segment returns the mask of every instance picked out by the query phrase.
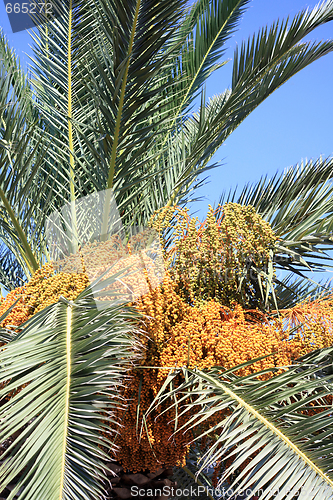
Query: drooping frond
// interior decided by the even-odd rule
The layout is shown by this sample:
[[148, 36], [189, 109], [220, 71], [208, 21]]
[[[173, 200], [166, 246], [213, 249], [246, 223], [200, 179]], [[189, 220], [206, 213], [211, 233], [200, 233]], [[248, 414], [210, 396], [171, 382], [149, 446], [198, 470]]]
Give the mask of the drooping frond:
[[194, 441], [205, 438], [208, 444], [200, 462], [200, 471], [222, 460], [220, 483], [231, 477], [230, 487], [235, 494], [244, 491], [246, 499], [250, 499], [253, 493], [260, 491], [263, 498], [291, 499], [299, 491], [310, 499], [327, 500], [333, 496], [333, 476], [331, 464], [333, 449], [331, 437], [333, 433], [331, 405], [324, 399], [332, 395], [333, 381], [331, 366], [332, 348], [317, 351], [298, 364], [285, 370], [266, 380], [260, 379], [268, 372], [259, 372], [246, 377], [238, 377], [233, 374], [245, 364], [226, 371], [219, 367], [206, 371], [182, 369], [185, 380], [176, 390], [165, 390], [177, 373], [171, 373], [152, 406], [157, 402], [171, 397], [170, 404], [179, 406], [178, 419], [187, 412], [188, 420], [177, 432], [192, 431], [188, 441], [194, 433]]
[[133, 334], [133, 319], [137, 316], [125, 306], [110, 306], [107, 310], [99, 311], [86, 293], [82, 298], [72, 302], [62, 300], [38, 313], [26, 324], [20, 334], [15, 336], [1, 351], [1, 363], [2, 367], [0, 396], [3, 402], [1, 408], [0, 442], [15, 434], [16, 438], [2, 456], [0, 471], [0, 492], [15, 479], [17, 484], [9, 496], [11, 500], [19, 490], [21, 499], [40, 500], [68, 499], [75, 500], [105, 498], [107, 453], [115, 434], [119, 431], [119, 423], [113, 420], [113, 409], [122, 404], [118, 392], [130, 360], [134, 356], [138, 345]]

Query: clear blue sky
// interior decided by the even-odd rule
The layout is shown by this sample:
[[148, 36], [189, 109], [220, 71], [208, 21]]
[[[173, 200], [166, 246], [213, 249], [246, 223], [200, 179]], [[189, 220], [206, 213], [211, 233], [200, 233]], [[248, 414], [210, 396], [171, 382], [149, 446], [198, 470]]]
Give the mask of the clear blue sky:
[[[298, 162], [303, 158], [316, 158], [320, 155], [327, 156], [333, 154], [333, 136], [332, 132], [333, 100], [332, 86], [333, 78], [333, 52], [313, 64], [294, 77], [271, 96], [245, 120], [220, 149], [214, 160], [223, 162], [223, 166], [210, 172], [210, 182], [201, 189], [199, 194], [206, 198], [200, 206], [200, 214], [204, 214], [208, 203], [218, 200], [221, 191], [237, 184], [241, 186], [248, 181], [255, 181], [264, 173], [272, 174]], [[269, 24], [278, 18], [294, 15], [303, 8], [315, 6], [317, 2], [312, 0], [253, 0], [243, 18], [239, 30], [230, 41], [227, 57], [231, 59], [235, 45], [265, 25]], [[24, 53], [30, 53], [30, 38], [27, 32], [12, 33], [5, 10], [3, 0], [0, 0], [0, 23], [10, 42], [27, 64], [29, 58]], [[231, 62], [209, 78], [207, 86], [207, 96], [221, 92], [230, 85]], [[333, 21], [313, 33], [312, 39], [324, 39], [333, 38]]]

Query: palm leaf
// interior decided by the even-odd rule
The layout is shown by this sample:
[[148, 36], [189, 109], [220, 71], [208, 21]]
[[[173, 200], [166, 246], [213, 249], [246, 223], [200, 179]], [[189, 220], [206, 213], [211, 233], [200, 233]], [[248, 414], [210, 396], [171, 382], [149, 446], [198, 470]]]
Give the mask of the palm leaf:
[[[156, 175], [152, 168], [156, 155], [153, 148], [160, 143], [159, 136], [164, 127], [168, 127], [172, 110], [169, 105], [171, 98], [170, 94], [172, 82], [167, 80], [164, 69], [171, 66], [174, 51], [179, 39], [176, 33], [185, 2], [180, 0], [170, 2], [138, 1], [125, 4], [121, 1], [112, 2], [102, 1], [98, 10], [100, 18], [99, 52], [103, 55], [99, 60], [94, 58], [94, 67], [99, 70], [98, 79], [94, 77], [94, 70], [87, 71], [89, 59], [95, 55], [91, 52], [86, 60], [82, 61], [82, 75], [87, 87], [97, 106], [96, 112], [101, 116], [96, 126], [96, 133], [102, 147], [98, 149], [86, 140], [86, 145], [97, 162], [101, 165], [106, 175], [99, 180], [107, 187], [113, 187], [120, 211], [126, 210], [126, 215], [131, 213], [131, 207], [135, 205], [139, 194], [141, 199], [146, 181]], [[135, 208], [138, 214], [142, 208], [142, 203]], [[147, 19], [152, 19], [147, 31]], [[162, 151], [159, 147], [158, 154]]]
[[333, 8], [331, 2], [327, 1], [316, 7], [311, 11], [301, 11], [289, 24], [289, 19], [274, 23], [270, 29], [264, 28], [258, 33], [242, 44], [240, 50], [236, 49], [233, 66], [233, 74], [231, 88], [226, 94], [222, 93], [218, 98], [221, 104], [215, 114], [211, 119], [209, 128], [203, 130], [192, 149], [192, 154], [196, 156], [197, 160], [203, 162], [208, 160], [235, 129], [257, 106], [291, 77], [311, 63], [333, 50], [332, 41], [314, 43], [310, 42], [301, 43], [302, 39], [319, 26], [333, 19]]
[[[182, 126], [182, 114], [189, 106], [208, 77], [214, 71], [226, 63], [216, 63], [223, 55], [225, 51], [225, 44], [235, 30], [249, 1], [247, 0], [217, 1], [197, 0], [188, 11], [179, 30], [180, 38], [184, 40], [181, 50], [169, 71], [168, 81], [172, 80], [172, 87], [168, 92], [172, 97], [170, 104], [173, 114], [171, 124], [161, 136], [156, 148], [157, 153], [153, 169], [157, 174], [162, 171], [163, 175], [159, 175], [158, 181], [161, 186], [148, 187], [147, 191], [156, 188], [160, 193], [162, 188], [163, 202], [154, 205], [155, 210], [169, 203], [176, 202], [181, 203], [183, 198], [188, 202], [190, 192], [198, 188], [202, 183], [197, 181], [198, 175], [208, 169], [217, 166], [216, 164], [207, 167], [207, 160], [203, 166], [199, 152], [193, 155], [192, 150], [199, 134], [197, 130], [194, 137], [186, 125]], [[170, 147], [177, 152], [175, 137], [180, 139], [183, 154], [181, 159], [174, 156], [174, 152], [169, 151]], [[205, 102], [200, 110], [200, 117], [204, 116]], [[170, 177], [167, 181], [167, 186], [163, 186], [164, 176]], [[181, 73], [185, 77], [181, 79], [174, 77]], [[169, 174], [170, 169], [176, 171]], [[171, 157], [174, 163], [169, 163]]]
[[[171, 2], [142, 1], [132, 2], [97, 0], [88, 4], [84, 2], [75, 2], [72, 10], [64, 4], [57, 18], [45, 27], [40, 26], [34, 35], [35, 53], [32, 70], [35, 76], [35, 92], [50, 135], [53, 141], [48, 167], [53, 177], [58, 174], [65, 185], [64, 198], [89, 194], [94, 190], [101, 190], [113, 185], [119, 207], [127, 207], [133, 195], [154, 173], [149, 171], [154, 156], [148, 148], [156, 141], [156, 134], [162, 123], [167, 123], [171, 112], [169, 108], [171, 84], [164, 75], [165, 69], [170, 67], [179, 38], [176, 33], [183, 10], [185, 0], [175, 0]], [[154, 19], [148, 31], [146, 23], [148, 18]], [[58, 206], [64, 203], [59, 198]]]
[[38, 120], [38, 115], [33, 103], [31, 88], [15, 54], [9, 47], [4, 35], [0, 33], [0, 115], [1, 119], [0, 138], [0, 208], [1, 212], [0, 227], [1, 238], [4, 244], [11, 249], [17, 261], [17, 265], [21, 266], [27, 276], [39, 267], [38, 263], [42, 255], [42, 239], [43, 223], [47, 206], [46, 183], [42, 183], [39, 175], [42, 168], [44, 157], [47, 151], [47, 146], [43, 138], [36, 135], [36, 124]]
[[[74, 2], [72, 11], [64, 2], [59, 16], [47, 26], [38, 28], [40, 34], [35, 36], [35, 59], [32, 70], [36, 76], [35, 91], [53, 141], [47, 167], [65, 188], [61, 191], [65, 200], [113, 186], [121, 213], [130, 220], [132, 216], [147, 220], [151, 214], [145, 211], [159, 208], [167, 203], [187, 201], [194, 188], [199, 185], [198, 174], [217, 165], [207, 163], [225, 139], [256, 106], [283, 82], [308, 64], [333, 49], [330, 41], [313, 45], [299, 45], [300, 41], [316, 27], [330, 20], [332, 8], [328, 1], [309, 13], [303, 12], [291, 22], [278, 23], [260, 33], [236, 54], [232, 89], [200, 108], [199, 119], [195, 117], [184, 125], [184, 112], [210, 73], [218, 66], [217, 61], [223, 54], [225, 44], [236, 27], [248, 2], [244, 0], [216, 1], [198, 0], [190, 9], [184, 10], [185, 3], [179, 0], [173, 2], [105, 0], [96, 0], [90, 3]], [[182, 146], [181, 153], [177, 152], [174, 142]], [[147, 19], [154, 19], [147, 30]]]
[[190, 104], [202, 85], [213, 71], [226, 63], [217, 63], [226, 51], [226, 43], [234, 33], [250, 0], [231, 0], [223, 1], [197, 0], [189, 9], [185, 17], [180, 30], [185, 39], [177, 60], [174, 64], [180, 67], [179, 71], [186, 75], [186, 81], [175, 82], [175, 110], [173, 124], [177, 123], [178, 117]]
[[24, 271], [18, 262], [14, 255], [8, 248], [3, 245], [0, 245], [0, 282], [3, 287], [7, 290], [12, 290], [17, 287], [22, 286], [25, 280], [25, 275]]
[[[300, 489], [309, 500], [318, 499], [324, 500], [332, 497], [333, 487], [333, 476], [331, 464], [333, 449], [331, 438], [333, 432], [331, 407], [324, 401], [326, 396], [332, 394], [333, 386], [332, 370], [325, 374], [325, 366], [331, 365], [333, 350], [329, 348], [320, 350], [307, 356], [305, 360], [265, 381], [259, 380], [258, 375], [267, 373], [263, 371], [243, 378], [233, 375], [241, 366], [225, 371], [220, 368], [215, 368], [209, 371], [191, 370], [183, 369], [186, 380], [178, 389], [160, 396], [164, 399], [178, 394], [178, 406], [187, 399], [190, 393], [193, 402], [186, 405], [183, 411], [192, 413], [185, 425], [177, 430], [182, 432], [192, 429], [196, 432], [195, 441], [207, 435], [210, 439], [210, 446], [202, 458], [200, 470], [210, 466], [217, 460], [223, 459], [224, 470], [220, 478], [220, 483], [236, 474], [236, 478], [230, 486], [236, 493], [251, 487], [252, 492], [262, 490], [262, 498], [291, 499]], [[202, 425], [211, 417], [229, 408], [229, 415], [218, 419], [216, 423], [203, 432]], [[314, 402], [321, 411], [314, 414], [310, 411]], [[249, 499], [253, 494], [248, 491], [244, 498]], [[238, 470], [243, 464], [243, 471]]]
[[277, 299], [279, 310], [291, 308], [308, 299], [314, 300], [320, 297], [324, 291], [329, 290], [331, 285], [330, 280], [326, 282], [317, 284], [313, 283], [311, 286], [307, 277], [302, 278], [302, 277], [295, 279], [292, 272], [281, 280], [275, 279], [274, 289]]
[[[208, 163], [221, 145], [244, 119], [251, 112], [276, 89], [300, 70], [332, 50], [333, 46], [332, 41], [315, 43], [301, 43], [302, 39], [316, 28], [332, 19], [333, 11], [331, 2], [325, 2], [311, 11], [303, 11], [293, 19], [275, 23], [270, 29], [265, 28], [241, 47], [240, 51], [236, 50], [233, 71], [232, 88], [216, 96], [207, 103], [202, 102], [199, 113], [184, 122], [173, 119], [174, 131], [170, 136], [165, 135], [158, 144], [156, 149], [160, 149], [160, 153], [155, 161], [154, 172], [168, 171], [169, 158], [174, 156], [173, 152], [169, 153], [170, 143], [179, 136], [179, 143], [183, 145], [181, 158], [175, 157], [175, 176], [167, 190], [160, 180], [153, 181], [152, 185], [163, 193], [165, 201], [169, 204], [183, 200], [187, 200], [190, 189], [197, 180], [199, 174], [206, 169], [216, 167], [216, 163], [208, 166]], [[186, 49], [200, 66], [190, 63], [190, 67], [203, 69], [201, 76], [205, 74], [204, 65], [212, 57], [212, 65], [208, 64], [208, 74], [214, 67], [216, 54], [222, 55], [224, 36], [228, 37], [227, 32], [219, 38], [220, 22], [226, 19], [225, 14], [230, 14], [232, 19], [230, 29], [233, 30], [239, 20], [245, 4], [226, 2], [201, 2], [195, 3], [180, 29], [187, 29], [195, 24], [194, 32], [189, 35], [190, 39]], [[189, 76], [188, 92], [187, 97], [191, 96], [192, 89], [200, 88], [201, 80], [193, 84]], [[196, 38], [199, 40], [197, 53], [202, 52], [202, 57], [196, 59], [196, 50], [191, 45]], [[213, 39], [218, 43], [210, 53], [210, 44]], [[176, 114], [181, 110], [186, 101], [185, 98]], [[219, 11], [218, 16], [214, 10]]]
[[106, 462], [109, 458], [110, 440], [120, 427], [113, 419], [113, 408], [122, 404], [118, 395], [118, 389], [130, 360], [133, 356], [137, 346], [133, 333], [132, 319], [137, 316], [126, 307], [112, 306], [102, 312], [97, 311], [87, 292], [73, 303], [64, 299], [36, 314], [1, 352], [1, 384], [5, 384], [0, 393], [3, 399], [11, 392], [21, 386], [20, 391], [0, 407], [0, 442], [16, 433], [17, 437], [3, 455], [0, 470], [0, 492], [14, 479], [18, 482], [8, 498], [13, 499], [16, 493], [21, 489], [20, 498], [34, 500], [58, 498], [76, 500], [105, 498]]

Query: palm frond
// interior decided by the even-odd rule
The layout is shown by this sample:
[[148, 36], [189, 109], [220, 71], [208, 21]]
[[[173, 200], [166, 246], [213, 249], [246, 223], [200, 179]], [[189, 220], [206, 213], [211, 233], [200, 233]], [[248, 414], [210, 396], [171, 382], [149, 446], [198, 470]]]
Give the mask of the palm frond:
[[[217, 1], [198, 0], [189, 9], [179, 29], [179, 37], [183, 43], [180, 51], [168, 71], [167, 81], [172, 81], [172, 88], [167, 90], [170, 97], [168, 105], [172, 112], [171, 123], [159, 137], [155, 148], [156, 154], [153, 164], [154, 175], [152, 184], [148, 184], [147, 192], [157, 189], [157, 193], [161, 195], [163, 200], [158, 204], [152, 198], [149, 204], [154, 206], [155, 210], [168, 203], [175, 202], [189, 201], [189, 194], [203, 184], [197, 180], [199, 174], [210, 168], [216, 167], [217, 163], [207, 168], [208, 157], [203, 165], [199, 151], [192, 152], [202, 131], [202, 127], [194, 132], [188, 120], [186, 124], [182, 123], [184, 119], [182, 113], [187, 109], [210, 74], [225, 63], [216, 63], [224, 54], [226, 43], [236, 28], [249, 0]], [[201, 122], [206, 107], [204, 102], [200, 111]], [[178, 78], [179, 73], [184, 78]], [[166, 184], [163, 183], [168, 176]], [[209, 159], [214, 155], [213, 151]]]
[[[183, 432], [193, 429], [195, 442], [205, 436], [209, 441], [209, 445], [201, 460], [200, 471], [220, 460], [224, 463], [220, 483], [233, 477], [230, 487], [235, 495], [241, 491], [247, 491], [244, 498], [249, 499], [256, 492], [261, 491], [261, 498], [291, 499], [300, 490], [309, 500], [316, 499], [327, 500], [333, 496], [333, 475], [331, 463], [333, 448], [331, 437], [333, 433], [331, 406], [325, 401], [325, 397], [332, 395], [333, 385], [332, 371], [325, 372], [325, 366], [332, 364], [332, 347], [314, 352], [304, 360], [278, 374], [278, 369], [273, 370], [276, 375], [267, 380], [259, 380], [260, 375], [266, 375], [268, 370], [244, 377], [237, 377], [234, 373], [244, 365], [225, 371], [220, 367], [207, 371], [183, 369], [185, 382], [173, 391], [157, 395], [164, 400], [172, 396], [179, 408], [185, 403], [185, 409], [178, 411], [179, 418], [186, 412], [190, 415], [185, 425], [176, 431]], [[217, 422], [209, 425], [207, 420], [215, 416]], [[314, 402], [317, 412], [311, 412]], [[202, 430], [206, 422], [209, 429]], [[190, 395], [192, 402], [187, 402]]]
[[2, 287], [9, 291], [23, 285], [26, 277], [24, 270], [20, 265], [18, 261], [12, 251], [4, 245], [2, 243], [0, 246], [0, 283]]
[[[211, 169], [220, 165], [217, 162], [209, 164], [216, 151], [212, 149], [209, 154], [204, 155], [207, 147], [206, 137], [210, 130], [212, 123], [229, 96], [228, 91], [209, 99], [206, 103], [204, 90], [202, 93], [201, 105], [199, 111], [195, 113], [184, 121], [182, 128], [174, 133], [169, 139], [167, 151], [168, 155], [164, 155], [161, 162], [156, 170], [161, 169], [161, 163], [165, 162], [167, 166], [165, 170], [164, 177], [168, 179], [167, 191], [163, 193], [164, 204], [170, 204], [174, 203], [178, 204], [187, 203], [191, 201], [189, 194], [197, 189], [205, 180], [198, 180], [199, 176]], [[155, 187], [154, 192], [159, 190]], [[157, 209], [164, 205], [160, 205]]]
[[255, 108], [291, 77], [316, 60], [332, 51], [333, 47], [333, 41], [317, 42], [302, 42], [302, 39], [308, 35], [319, 26], [332, 20], [333, 16], [333, 3], [329, 0], [319, 5], [310, 11], [302, 11], [291, 20], [278, 21], [269, 28], [264, 28], [258, 33], [242, 44], [240, 49], [236, 48], [233, 65], [233, 74], [231, 87], [228, 98], [212, 120], [209, 128], [199, 142], [197, 155], [201, 157], [201, 161], [212, 156], [226, 139]]
[[[236, 51], [231, 89], [212, 99], [207, 103], [203, 102], [198, 114], [184, 121], [173, 120], [174, 130], [170, 136], [163, 133], [156, 143], [154, 153], [151, 157], [154, 164], [153, 169], [156, 173], [156, 178], [147, 182], [147, 193], [153, 185], [158, 194], [169, 204], [181, 200], [188, 200], [188, 195], [197, 180], [200, 173], [210, 168], [216, 167], [217, 163], [207, 166], [209, 162], [219, 147], [244, 118], [275, 90], [292, 76], [309, 64], [331, 51], [333, 47], [332, 41], [316, 43], [301, 43], [302, 39], [322, 24], [332, 20], [333, 6], [329, 0], [311, 11], [303, 11], [293, 19], [275, 23], [270, 29], [264, 29], [242, 46], [240, 53]], [[200, 59], [202, 72], [198, 82], [199, 89], [206, 62], [209, 73], [214, 66], [209, 64], [210, 58], [222, 53], [224, 36], [228, 37], [221, 27], [229, 14], [233, 31], [246, 4], [223, 2], [207, 2], [201, 1], [192, 7], [179, 30], [186, 30], [195, 25], [187, 50], [190, 55], [192, 49], [195, 58], [195, 48], [190, 48], [197, 36], [198, 42], [197, 54], [202, 50], [204, 54]], [[167, 173], [170, 165], [169, 156], [173, 162], [173, 177]], [[179, 145], [177, 154], [170, 152], [177, 140]], [[209, 44], [213, 39], [216, 44], [211, 53]], [[211, 15], [215, 8], [220, 13], [211, 19]], [[152, 195], [148, 205], [157, 205]], [[169, 190], [163, 183], [168, 175]], [[189, 97], [192, 87], [190, 83], [187, 87]], [[158, 179], [160, 171], [163, 179]]]
[[323, 283], [317, 283], [310, 284], [308, 277], [300, 277], [295, 280], [294, 274], [290, 273], [281, 280], [275, 278], [274, 289], [277, 299], [279, 310], [288, 309], [295, 306], [299, 303], [309, 299], [315, 300], [315, 299], [320, 297], [325, 291], [330, 290], [331, 285], [331, 281], [329, 280]]
[[[28, 79], [21, 67], [16, 55], [9, 47], [4, 35], [0, 33], [0, 115], [1, 119], [0, 136], [0, 204], [1, 216], [0, 223], [2, 240], [14, 253], [19, 265], [23, 268], [27, 275], [38, 268], [38, 263], [41, 258], [41, 245], [44, 215], [43, 210], [46, 206], [46, 186], [41, 180], [39, 176], [48, 147], [42, 137], [37, 138], [36, 131], [36, 124], [38, 117], [32, 98], [32, 94]], [[17, 241], [18, 245], [11, 245], [12, 241]]]
[[[247, 5], [247, 0], [199, 1], [186, 11], [184, 1], [162, 2], [137, 0], [126, 4], [121, 0], [95, 0], [90, 2], [74, 2], [71, 9], [64, 4], [59, 16], [46, 27], [39, 27], [39, 35], [35, 35], [35, 58], [33, 69], [36, 79], [35, 91], [53, 141], [48, 161], [48, 170], [66, 187], [62, 191], [66, 200], [76, 192], [78, 197], [113, 186], [119, 208], [127, 217], [134, 209], [139, 218], [151, 207], [155, 209], [176, 199], [187, 201], [189, 194], [200, 184], [198, 174], [217, 165], [207, 163], [225, 139], [255, 107], [284, 81], [308, 64], [333, 49], [331, 42], [311, 46], [299, 45], [300, 41], [315, 28], [331, 19], [332, 4], [328, 1], [310, 12], [301, 12], [288, 26], [288, 20], [263, 30], [236, 54], [232, 89], [202, 106], [199, 115], [184, 122], [184, 111], [223, 55], [225, 43], [236, 28]], [[177, 140], [182, 149], [176, 153], [174, 144]], [[158, 188], [156, 200], [150, 190]], [[147, 29], [147, 19], [154, 19]]]
[[[0, 442], [15, 434], [16, 438], [1, 457], [0, 476], [0, 492], [15, 478], [17, 484], [8, 498], [12, 500], [20, 489], [20, 498], [33, 500], [63, 498], [75, 500], [106, 498], [106, 464], [113, 434], [118, 432], [120, 423], [113, 420], [113, 409], [122, 404], [118, 390], [130, 361], [134, 356], [138, 345], [134, 337], [133, 321], [137, 314], [124, 306], [110, 306], [107, 310], [99, 311], [87, 293], [72, 303], [64, 299], [40, 312], [25, 324], [23, 330], [1, 350], [1, 384], [0, 397], [8, 399], [0, 408]], [[8, 394], [20, 388], [9, 400]]]
[[[93, 78], [93, 73], [87, 74], [87, 64], [82, 60], [82, 73], [87, 85], [87, 90], [97, 101], [101, 124], [98, 128], [99, 136], [103, 138], [104, 154], [107, 167], [105, 183], [109, 187], [113, 187], [117, 192], [131, 179], [144, 176], [148, 169], [143, 170], [144, 163], [151, 164], [150, 155], [146, 153], [155, 140], [159, 129], [170, 121], [170, 111], [168, 107], [170, 99], [169, 92], [172, 82], [167, 82], [164, 74], [165, 68], [171, 65], [174, 49], [172, 44], [178, 43], [177, 31], [185, 3], [183, 0], [175, 0], [167, 2], [145, 1], [138, 0], [124, 3], [120, 0], [111, 2], [99, 1], [100, 51], [103, 55], [102, 62], [95, 60], [99, 73], [99, 79]], [[147, 30], [147, 19], [151, 20]]]
[[[82, 2], [57, 2], [57, 16], [49, 24], [41, 23], [35, 30], [30, 32], [33, 42], [34, 57], [32, 58], [31, 71], [33, 76], [32, 83], [37, 105], [42, 118], [41, 130], [51, 138], [51, 145], [45, 167], [57, 184], [58, 189], [53, 190], [54, 206], [58, 207], [70, 199], [71, 190], [75, 190], [79, 177], [80, 170], [79, 147], [75, 130], [73, 131], [72, 121], [76, 119], [80, 109], [77, 103], [82, 93], [82, 86], [77, 75], [78, 71], [76, 54], [79, 40], [84, 51], [85, 45], [82, 41], [84, 33], [84, 28], [76, 33], [74, 32], [74, 25], [78, 23], [78, 17], [86, 10]], [[82, 112], [87, 114], [86, 120], [90, 120], [90, 116], [86, 103], [82, 101]], [[91, 28], [91, 40], [93, 37], [93, 21], [89, 18], [87, 29]]]
[[180, 28], [185, 40], [178, 57], [177, 63], [180, 72], [186, 74], [186, 80], [179, 82], [175, 92], [178, 102], [176, 101], [174, 122], [176, 123], [179, 115], [188, 107], [202, 85], [213, 71], [225, 64], [225, 62], [219, 62], [226, 50], [226, 43], [231, 37], [235, 31], [250, 0], [231, 0], [223, 1], [197, 0], [189, 9]]

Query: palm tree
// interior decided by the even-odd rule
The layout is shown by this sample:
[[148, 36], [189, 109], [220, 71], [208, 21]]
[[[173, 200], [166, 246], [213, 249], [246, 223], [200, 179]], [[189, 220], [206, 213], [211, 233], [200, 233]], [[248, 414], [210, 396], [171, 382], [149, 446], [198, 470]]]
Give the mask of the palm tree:
[[[249, 1], [200, 1], [187, 8], [185, 0], [158, 4], [154, 2], [111, 2], [105, 1], [59, 3], [59, 13], [52, 22], [38, 27], [33, 34], [34, 52], [30, 79], [24, 73], [2, 34], [1, 39], [1, 63], [2, 85], [1, 180], [3, 205], [7, 207], [2, 218], [2, 240], [9, 250], [1, 274], [7, 286], [18, 286], [20, 277], [28, 277], [44, 259], [43, 231], [45, 214], [69, 201], [106, 188], [112, 188], [124, 223], [146, 223], [154, 210], [168, 204], [189, 202], [200, 174], [217, 165], [209, 163], [215, 152], [242, 120], [276, 89], [304, 67], [332, 50], [332, 42], [302, 42], [303, 38], [319, 26], [331, 20], [332, 2], [325, 2], [313, 10], [300, 12], [292, 21], [278, 21], [269, 29], [265, 28], [235, 51], [231, 87], [206, 103], [203, 86], [209, 75], [224, 64], [222, 59], [226, 44], [240, 21]], [[331, 166], [330, 159], [317, 162], [318, 176], [312, 176], [313, 188], [330, 179]], [[191, 105], [201, 92], [201, 105], [198, 113], [190, 114]], [[300, 175], [300, 184], [308, 181], [310, 165]], [[147, 28], [149, 18], [158, 20]]]
[[[183, 204], [194, 199], [192, 194], [200, 183], [199, 175], [216, 165], [211, 162], [213, 155], [234, 129], [269, 95], [297, 72], [333, 49], [333, 42], [301, 42], [317, 27], [333, 19], [333, 2], [326, 1], [311, 11], [302, 11], [292, 20], [280, 21], [256, 34], [235, 51], [231, 87], [206, 102], [203, 87], [209, 75], [222, 66], [225, 46], [241, 20], [250, 0], [199, 0], [189, 7], [185, 0], [105, 0], [59, 2], [57, 17], [33, 30], [34, 54], [29, 75], [25, 74], [4, 36], [0, 37], [1, 64], [0, 93], [1, 130], [0, 134], [0, 233], [2, 245], [0, 268], [1, 284], [8, 289], [19, 286], [49, 257], [45, 236], [45, 218], [64, 204], [101, 190], [113, 191], [124, 225], [145, 224], [154, 211], [166, 205]], [[72, 303], [63, 301], [37, 314], [18, 332], [13, 333], [1, 356], [2, 382], [12, 381], [0, 391], [3, 396], [23, 384], [30, 384], [1, 407], [0, 441], [23, 429], [7, 452], [9, 456], [0, 469], [2, 489], [21, 471], [22, 498], [103, 498], [103, 454], [98, 447], [102, 408], [117, 403], [117, 390], [131, 350], [136, 344], [134, 337], [128, 338], [128, 317], [133, 317], [133, 311], [114, 307], [99, 313], [91, 304], [88, 291]], [[253, 204], [272, 225], [280, 238], [274, 257], [277, 264], [298, 273], [310, 266], [320, 268], [322, 252], [330, 242], [332, 205], [332, 162], [330, 158], [290, 169], [282, 176], [245, 189], [238, 201]], [[278, 448], [291, 449], [289, 465], [302, 458], [302, 448], [290, 445], [298, 436], [278, 431], [273, 418], [285, 419], [287, 427], [300, 418], [296, 411], [284, 414], [276, 402], [287, 397], [289, 384], [299, 379], [292, 395], [300, 393], [316, 371], [314, 358], [310, 368], [286, 373], [281, 388], [246, 379], [240, 390], [231, 372], [229, 393], [215, 374], [193, 373], [188, 383], [193, 391], [200, 380], [207, 385], [207, 393], [222, 394], [215, 404], [228, 404], [238, 413], [240, 394], [248, 384], [273, 397], [262, 398], [262, 408], [269, 406], [271, 421], [252, 394], [245, 400], [244, 411], [276, 436]], [[311, 489], [320, 478], [332, 487], [323, 472], [326, 466], [316, 465], [310, 456], [306, 463]], [[299, 284], [281, 283], [280, 300], [287, 305], [299, 298]], [[327, 458], [331, 450], [325, 439], [313, 453]], [[110, 199], [106, 198], [101, 233], [108, 222]], [[264, 482], [272, 479], [271, 464], [266, 456]], [[198, 113], [191, 113], [191, 107], [201, 93], [201, 104]], [[314, 417], [305, 421], [311, 432], [317, 425]], [[109, 399], [96, 403], [101, 390]], [[91, 414], [91, 427], [82, 428]], [[315, 439], [304, 434], [304, 439]]]

